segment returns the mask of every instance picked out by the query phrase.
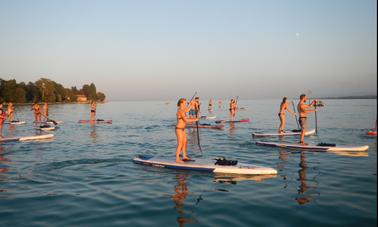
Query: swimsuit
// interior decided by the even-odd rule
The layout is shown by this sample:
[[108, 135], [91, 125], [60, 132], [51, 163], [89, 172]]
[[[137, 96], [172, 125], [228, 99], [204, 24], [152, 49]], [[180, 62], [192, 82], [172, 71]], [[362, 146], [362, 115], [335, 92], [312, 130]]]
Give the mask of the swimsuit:
[[299, 123], [301, 127], [302, 131], [307, 130], [307, 117], [299, 117]]

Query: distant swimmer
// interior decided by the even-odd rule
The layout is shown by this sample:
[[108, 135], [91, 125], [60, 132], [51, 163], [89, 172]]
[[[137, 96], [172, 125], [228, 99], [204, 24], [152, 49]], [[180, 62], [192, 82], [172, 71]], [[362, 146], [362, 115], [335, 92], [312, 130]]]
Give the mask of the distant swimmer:
[[45, 119], [45, 121], [48, 121], [49, 113], [48, 104], [49, 103], [45, 102], [42, 109], [43, 113], [44, 114], [42, 114]]
[[4, 104], [0, 103], [0, 138], [3, 138], [2, 134], [3, 124], [6, 118], [6, 114], [4, 110], [3, 109], [3, 105]]
[[220, 98], [218, 101], [218, 108], [221, 109], [222, 109], [222, 100]]
[[33, 105], [31, 110], [35, 111], [34, 112], [34, 122], [36, 123], [40, 123], [41, 121], [41, 116], [40, 107], [37, 101], [35, 101]]
[[288, 108], [287, 97], [284, 97], [280, 105], [280, 110], [278, 114], [278, 116], [280, 120], [280, 125], [278, 131], [280, 134], [285, 132], [285, 112], [287, 111], [293, 115], [294, 116], [296, 115], [293, 111]]
[[[186, 113], [189, 112], [189, 111], [191, 107], [187, 108], [187, 103], [186, 99], [182, 98], [180, 98], [177, 104], [178, 108], [178, 109], [176, 114], [177, 122], [175, 129], [176, 134], [177, 138], [176, 159], [177, 164], [178, 163], [182, 163], [185, 161], [189, 161], [190, 159], [187, 155], [186, 151], [187, 143], [187, 138], [185, 130], [187, 122], [188, 123], [190, 123], [198, 121], [198, 118], [192, 119], [190, 119], [186, 117]], [[180, 158], [180, 153], [182, 150], [182, 161]]]
[[90, 105], [90, 120], [95, 120], [96, 118], [96, 111], [97, 105], [95, 101], [93, 100], [91, 100]]
[[317, 109], [313, 110], [312, 111], [312, 107], [315, 103], [316, 105], [317, 100], [315, 98], [308, 106], [306, 103], [306, 96], [307, 95], [303, 94], [300, 96], [300, 100], [297, 107], [299, 115], [299, 123], [301, 128], [300, 143], [305, 145], [304, 141], [304, 137], [307, 130], [307, 114], [313, 112], [317, 111]]
[[8, 103], [7, 112], [8, 118], [7, 118], [9, 122], [12, 122], [14, 118], [14, 113], [15, 109], [14, 108], [13, 103], [9, 102], [11, 103]]

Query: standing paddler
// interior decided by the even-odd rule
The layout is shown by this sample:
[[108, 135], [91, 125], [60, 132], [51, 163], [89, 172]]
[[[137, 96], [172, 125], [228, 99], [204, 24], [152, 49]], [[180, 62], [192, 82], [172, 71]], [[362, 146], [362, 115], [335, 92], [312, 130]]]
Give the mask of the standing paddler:
[[14, 118], [14, 108], [13, 103], [9, 102], [11, 103], [8, 103], [7, 111], [8, 119], [9, 122], [12, 122]]
[[[176, 134], [177, 138], [176, 159], [177, 164], [178, 163], [182, 163], [185, 161], [189, 161], [190, 159], [187, 155], [186, 150], [187, 142], [187, 138], [185, 130], [187, 122], [188, 123], [190, 123], [198, 121], [198, 118], [190, 119], [186, 117], [186, 113], [192, 108], [190, 106], [188, 109], [186, 99], [182, 98], [181, 97], [178, 101], [177, 105], [178, 109], [176, 114], [177, 122], [175, 129]], [[182, 161], [180, 158], [180, 154], [182, 150]]]
[[316, 104], [317, 100], [315, 98], [308, 106], [306, 103], [306, 98], [307, 98], [305, 94], [303, 94], [300, 96], [300, 100], [297, 107], [299, 115], [299, 123], [301, 128], [300, 143], [300, 144], [305, 145], [306, 145], [304, 142], [304, 138], [308, 127], [307, 126], [307, 114], [312, 112], [316, 112], [318, 110], [316, 109], [312, 110], [313, 105]]
[[97, 105], [95, 101], [93, 100], [91, 100], [90, 105], [90, 120], [93, 120], [91, 121], [95, 120], [96, 116], [96, 111]]
[[280, 120], [280, 125], [278, 131], [279, 134], [281, 134], [285, 132], [285, 112], [287, 111], [293, 115], [294, 116], [296, 115], [293, 111], [288, 108], [287, 97], [283, 97], [283, 99], [280, 105], [280, 112], [279, 110], [278, 116]]

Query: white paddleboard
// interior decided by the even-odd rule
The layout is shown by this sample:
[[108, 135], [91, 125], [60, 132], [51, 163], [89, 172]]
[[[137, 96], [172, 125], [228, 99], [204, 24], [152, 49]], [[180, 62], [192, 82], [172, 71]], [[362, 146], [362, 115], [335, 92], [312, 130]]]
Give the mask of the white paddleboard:
[[17, 125], [21, 125], [27, 123], [24, 121], [12, 121], [10, 122], [4, 122], [4, 124]]
[[23, 141], [41, 140], [46, 139], [50, 139], [54, 137], [54, 135], [52, 134], [47, 134], [45, 135], [30, 136], [26, 137], [14, 137], [4, 138], [0, 138], [0, 143], [6, 142]]
[[354, 151], [358, 152], [367, 151], [369, 147], [370, 146], [357, 146], [353, 147], [343, 146], [325, 146], [309, 145], [305, 145], [289, 143], [266, 142], [258, 142], [260, 141], [256, 142], [257, 145], [275, 147], [293, 149], [298, 149], [316, 151], [334, 151], [332, 152], [339, 151]]
[[[300, 132], [287, 132], [283, 133], [252, 133], [252, 137], [268, 137], [285, 136], [298, 136], [302, 133]], [[311, 136], [316, 134], [316, 129], [308, 131], [305, 134], [305, 136]]]
[[140, 155], [140, 156], [134, 158], [133, 161], [134, 163], [146, 165], [163, 168], [179, 170], [189, 170], [211, 172], [215, 173], [234, 174], [259, 175], [272, 175], [277, 174], [277, 170], [272, 168], [259, 166], [250, 164], [239, 163], [236, 165], [231, 166], [221, 165], [215, 165], [216, 160], [206, 159], [197, 159], [183, 163], [176, 163], [174, 158], [171, 159], [167, 158], [157, 158], [150, 156], [144, 156]]

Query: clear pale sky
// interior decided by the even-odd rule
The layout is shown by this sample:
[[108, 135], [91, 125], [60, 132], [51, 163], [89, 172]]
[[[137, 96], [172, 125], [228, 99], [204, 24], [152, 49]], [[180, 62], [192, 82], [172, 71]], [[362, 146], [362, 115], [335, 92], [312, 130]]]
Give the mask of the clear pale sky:
[[195, 90], [203, 97], [226, 98], [239, 95], [243, 99], [291, 97], [310, 90], [314, 96], [364, 95], [377, 93], [377, 4], [375, 0], [318, 0], [314, 1], [294, 0], [159, 0], [101, 0], [0, 0], [0, 78], [7, 79], [14, 78], [18, 81], [34, 81], [41, 77], [49, 78], [67, 87], [94, 82], [99, 90], [105, 92], [110, 100], [149, 99], [175, 99], [181, 96], [189, 98]]

